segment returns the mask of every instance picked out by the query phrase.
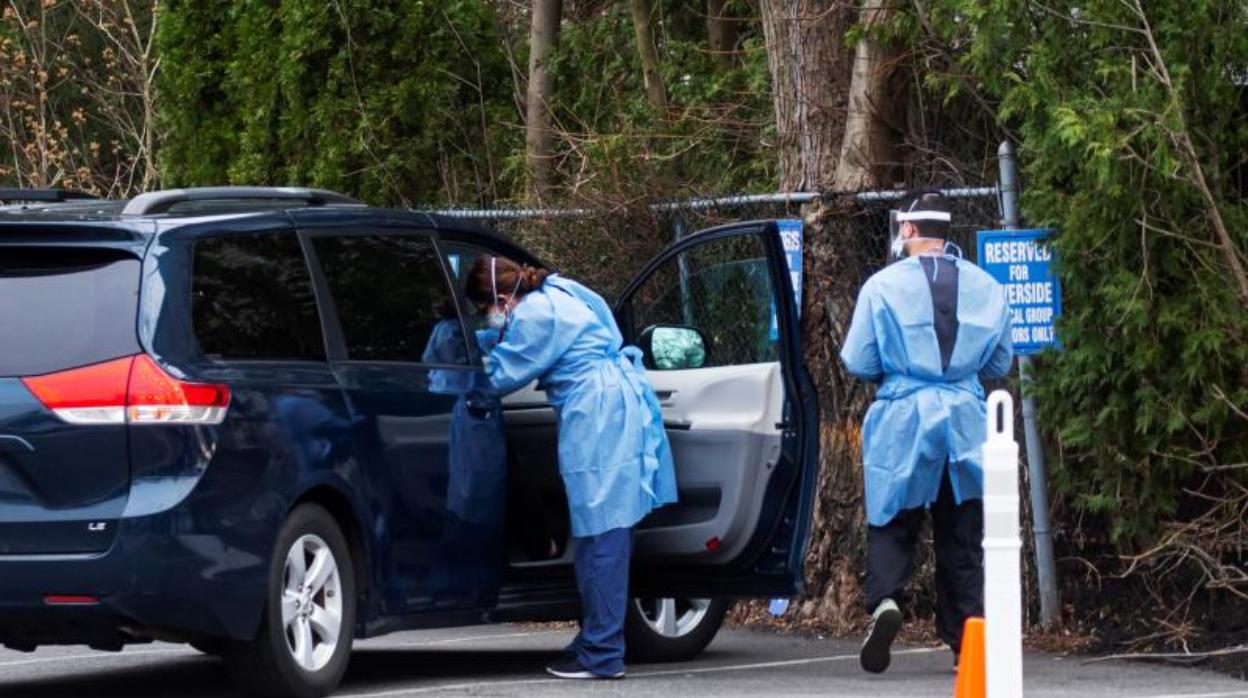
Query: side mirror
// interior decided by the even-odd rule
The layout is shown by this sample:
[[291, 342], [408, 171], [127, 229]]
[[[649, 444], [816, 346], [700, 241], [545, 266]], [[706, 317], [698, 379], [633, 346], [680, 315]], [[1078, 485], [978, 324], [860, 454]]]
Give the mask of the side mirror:
[[676, 370], [700, 368], [706, 365], [708, 352], [706, 339], [699, 329], [686, 326], [653, 325], [647, 328], [642, 332], [638, 340], [638, 346], [643, 351], [646, 368], [653, 370]]

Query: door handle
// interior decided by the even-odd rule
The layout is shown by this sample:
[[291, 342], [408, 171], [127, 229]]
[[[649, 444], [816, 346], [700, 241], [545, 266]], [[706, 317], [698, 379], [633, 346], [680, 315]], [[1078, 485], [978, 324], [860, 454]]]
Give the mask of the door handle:
[[21, 453], [34, 453], [35, 449], [28, 441], [21, 437], [9, 435], [0, 435], [0, 452]]

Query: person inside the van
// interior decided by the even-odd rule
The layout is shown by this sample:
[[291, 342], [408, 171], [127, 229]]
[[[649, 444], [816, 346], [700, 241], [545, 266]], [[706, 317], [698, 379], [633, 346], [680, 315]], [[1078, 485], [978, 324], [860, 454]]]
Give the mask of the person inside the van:
[[625, 344], [606, 301], [584, 285], [547, 270], [521, 265], [507, 258], [486, 256], [474, 262], [466, 293], [486, 318], [493, 346], [483, 360], [492, 387], [501, 393], [513, 392], [537, 380], [557, 414], [559, 467], [568, 500], [575, 551], [575, 573], [584, 611], [579, 634], [547, 671], [560, 678], [622, 678], [624, 674], [624, 629], [628, 591], [628, 575], [635, 525], [654, 509], [676, 501], [676, 481], [673, 461], [656, 396], [643, 371], [641, 350]]

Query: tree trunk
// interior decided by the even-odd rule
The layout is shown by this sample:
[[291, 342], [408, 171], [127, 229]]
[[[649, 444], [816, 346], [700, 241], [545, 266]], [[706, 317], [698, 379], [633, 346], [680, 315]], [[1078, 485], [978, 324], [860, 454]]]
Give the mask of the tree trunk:
[[862, 244], [865, 232], [873, 229], [872, 221], [863, 220], [868, 215], [851, 198], [835, 198], [810, 205], [804, 211], [806, 224], [804, 309], [802, 314], [804, 359], [816, 383], [821, 405], [820, 444], [820, 466], [810, 546], [806, 560], [806, 594], [799, 609], [800, 618], [840, 634], [859, 628], [866, 619], [860, 582], [865, 571], [865, 519], [861, 457], [861, 424], [872, 395], [871, 387], [853, 378], [843, 368], [838, 356], [849, 327], [857, 294], [863, 282], [878, 266], [879, 260], [871, 255], [872, 246]]
[[894, 11], [876, 0], [861, 0], [859, 23], [864, 28], [863, 36], [856, 46], [849, 92], [846, 124], [835, 177], [832, 184], [834, 190], [847, 191], [881, 187], [890, 184], [890, 171], [896, 165], [896, 155], [888, 121], [895, 111], [893, 95], [889, 94], [890, 79], [896, 64], [896, 53], [877, 39], [873, 31], [889, 20]]
[[526, 107], [526, 155], [531, 177], [533, 196], [539, 202], [543, 201], [548, 195], [554, 180], [554, 163], [552, 122], [550, 106], [554, 91], [554, 83], [549, 71], [549, 63], [557, 47], [562, 11], [562, 0], [534, 0], [532, 9]]
[[738, 36], [738, 29], [735, 19], [729, 16], [727, 10], [727, 0], [707, 0], [706, 7], [706, 18], [708, 41], [713, 60], [722, 69], [731, 69], [735, 63], [734, 57]]
[[650, 0], [630, 0], [630, 5], [638, 50], [641, 59], [643, 79], [648, 100], [654, 109], [662, 116], [667, 115], [667, 100], [665, 88], [659, 69], [659, 59], [652, 27], [653, 10]]
[[[839, 355], [861, 283], [879, 264], [862, 238], [872, 227], [852, 198], [832, 197], [804, 208], [806, 231], [803, 336], [806, 363], [816, 381], [821, 401], [820, 470], [811, 544], [806, 563], [807, 592], [797, 611], [801, 618], [833, 631], [846, 632], [863, 625], [861, 580], [864, 571], [865, 523], [861, 461], [861, 420], [870, 401], [871, 389], [842, 370]], [[851, 103], [851, 74], [860, 105], [868, 105], [884, 90], [873, 81], [880, 70], [854, 70], [855, 54], [847, 49], [843, 38], [858, 14], [853, 4], [842, 0], [761, 0], [776, 116], [781, 189], [788, 191], [831, 191], [878, 181], [860, 176], [861, 171], [876, 173], [880, 149], [859, 147], [860, 138], [880, 133], [873, 118], [855, 123], [847, 134], [847, 108]], [[859, 47], [856, 52], [875, 60], [877, 47]], [[850, 154], [863, 154], [862, 160], [843, 156], [847, 147]]]
[[760, 6], [770, 72], [773, 80], [773, 101], [777, 122], [781, 188], [786, 191], [807, 191], [827, 187], [833, 180], [839, 158], [849, 77], [849, 55], [844, 46], [844, 35], [854, 17], [839, 0], [761, 0]]

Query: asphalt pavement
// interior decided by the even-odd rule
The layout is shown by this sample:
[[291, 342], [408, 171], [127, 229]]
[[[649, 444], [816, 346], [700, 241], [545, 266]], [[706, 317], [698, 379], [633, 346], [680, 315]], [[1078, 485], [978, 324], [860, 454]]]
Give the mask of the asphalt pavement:
[[[852, 640], [808, 638], [741, 629], [725, 629], [702, 656], [685, 664], [631, 664], [627, 680], [606, 682], [563, 681], [544, 676], [542, 668], [571, 637], [571, 631], [539, 626], [484, 626], [402, 633], [359, 643], [344, 683], [336, 695], [340, 698], [401, 698], [407, 696], [661, 696], [668, 698], [703, 696], [827, 696], [873, 698], [952, 695], [951, 653], [945, 648], [899, 646], [889, 671], [881, 676], [864, 675], [857, 663], [857, 643]], [[221, 697], [236, 695], [220, 661], [179, 645], [155, 644], [130, 648], [121, 653], [92, 652], [83, 648], [46, 648], [30, 655], [0, 650], [0, 698], [17, 698], [154, 696]], [[1196, 668], [1110, 661], [1089, 663], [1080, 658], [1031, 653], [1025, 659], [1027, 697], [1090, 696], [1097, 698], [1248, 698], [1248, 683]]]

